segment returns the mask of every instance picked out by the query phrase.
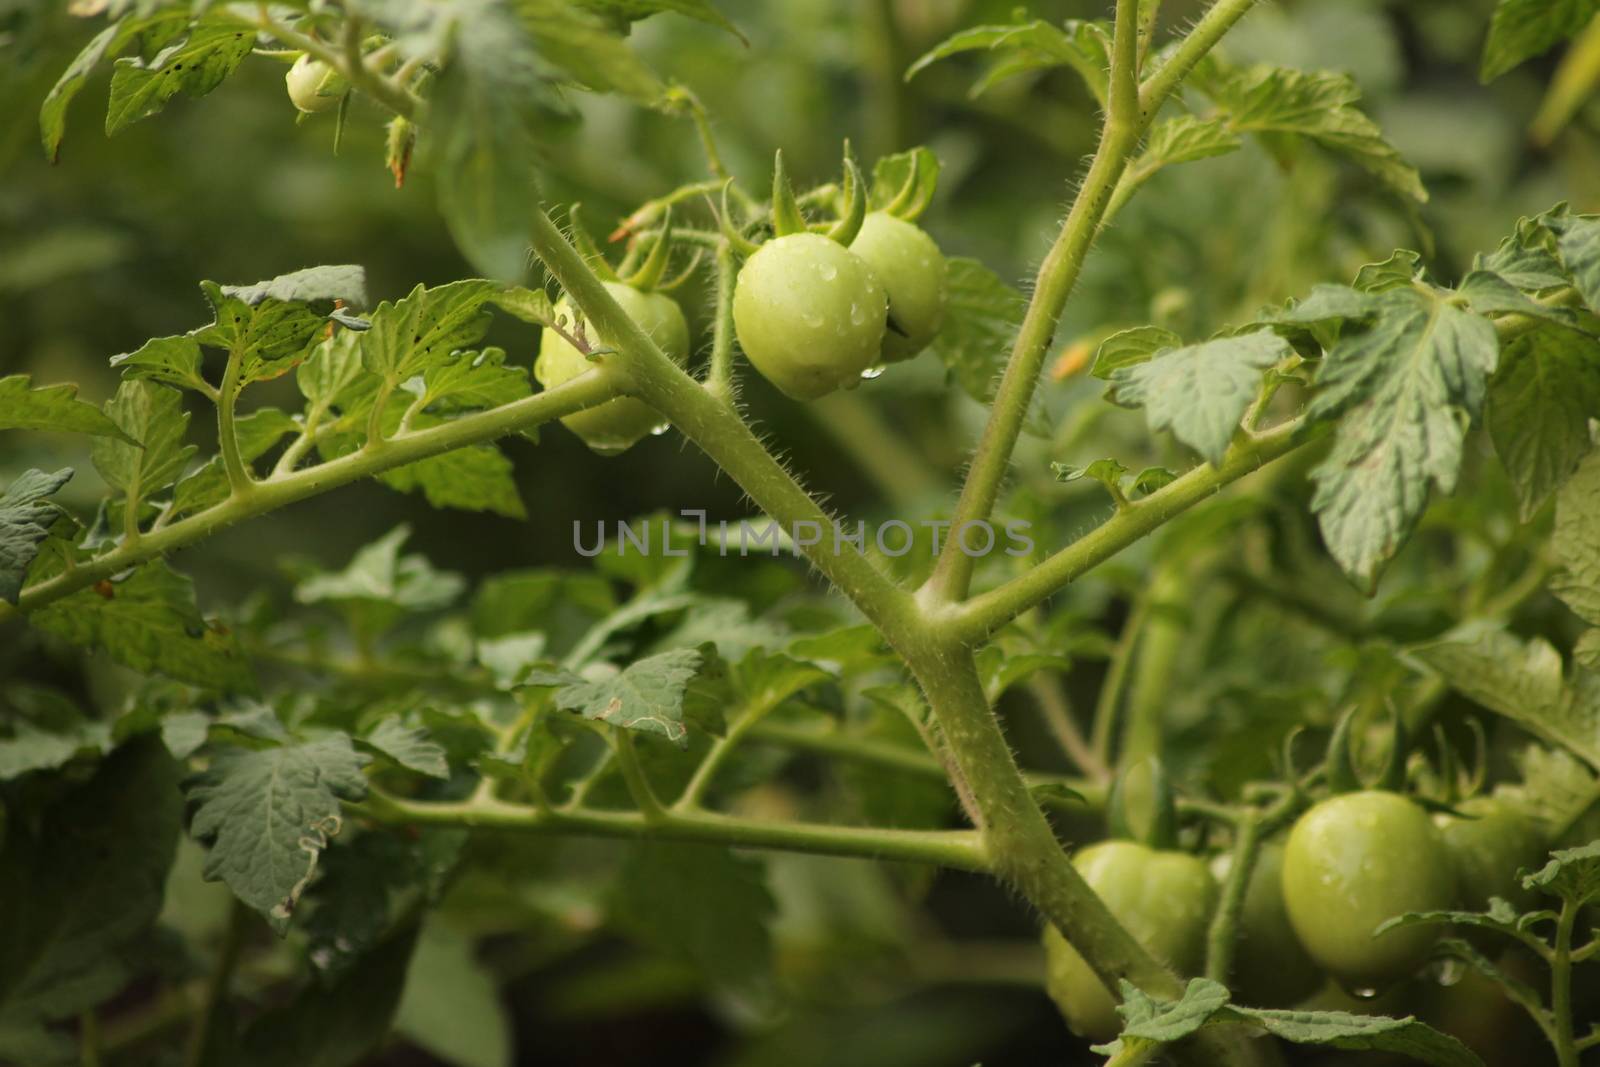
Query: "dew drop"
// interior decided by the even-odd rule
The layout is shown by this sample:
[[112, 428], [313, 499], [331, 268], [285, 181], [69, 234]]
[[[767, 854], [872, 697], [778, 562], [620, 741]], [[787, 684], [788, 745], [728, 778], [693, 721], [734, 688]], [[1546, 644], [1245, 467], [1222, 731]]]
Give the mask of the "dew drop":
[[671, 423], [664, 420], [651, 427], [649, 433], [653, 436], [660, 436], [665, 434], [671, 430]]
[[881, 376], [884, 372], [886, 368], [883, 364], [878, 364], [864, 369], [861, 373], [860, 377], [864, 380], [872, 380]]
[[1374, 1000], [1378, 995], [1378, 991], [1374, 988], [1355, 988], [1348, 990], [1351, 996], [1363, 1000]]
[[825, 263], [818, 266], [818, 273], [823, 281], [833, 281], [838, 275], [838, 270], [834, 265]]
[[858, 302], [852, 302], [850, 313], [850, 320], [853, 325], [862, 325], [866, 320], [866, 309]]
[[802, 315], [802, 319], [805, 325], [809, 328], [815, 329], [823, 325], [823, 319], [822, 315], [814, 311], [807, 311]]

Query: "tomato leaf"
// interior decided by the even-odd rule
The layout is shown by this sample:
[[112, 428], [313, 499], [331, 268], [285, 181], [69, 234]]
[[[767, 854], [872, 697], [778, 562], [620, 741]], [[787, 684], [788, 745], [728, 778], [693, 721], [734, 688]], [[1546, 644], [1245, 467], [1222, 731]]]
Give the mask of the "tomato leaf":
[[56, 493], [75, 473], [70, 467], [51, 473], [31, 469], [15, 480], [0, 496], [0, 599], [16, 605], [26, 575], [38, 553], [40, 544], [49, 534], [49, 527], [61, 512], [60, 507], [46, 499]]
[[1499, 0], [1491, 21], [1480, 70], [1481, 81], [1488, 82], [1579, 32], [1600, 9], [1598, 0]]
[[1570, 478], [1593, 446], [1588, 422], [1600, 408], [1600, 339], [1560, 326], [1542, 324], [1512, 341], [1503, 351], [1500, 367], [1489, 384], [1486, 418], [1496, 451], [1516, 487], [1522, 521], [1530, 521], [1550, 496]]
[[78, 387], [73, 384], [61, 384], [33, 389], [28, 375], [10, 375], [0, 379], [0, 430], [21, 429], [77, 432], [115, 438], [134, 446], [138, 446], [138, 440], [130, 436], [114, 421], [94, 405], [76, 398]]
[[186, 786], [190, 802], [196, 806], [190, 832], [209, 847], [204, 873], [209, 880], [223, 880], [240, 900], [261, 913], [280, 936], [286, 932], [292, 913], [317, 870], [319, 858], [344, 825], [340, 800], [360, 800], [366, 796], [365, 757], [354, 750], [347, 735], [338, 734], [317, 741], [250, 751], [228, 747], [217, 751], [205, 772]]

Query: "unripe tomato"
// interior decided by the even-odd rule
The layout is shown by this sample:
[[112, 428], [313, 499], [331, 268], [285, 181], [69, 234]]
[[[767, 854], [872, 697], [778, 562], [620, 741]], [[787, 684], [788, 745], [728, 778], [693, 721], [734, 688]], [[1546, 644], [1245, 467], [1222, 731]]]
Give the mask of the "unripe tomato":
[[1291, 925], [1312, 959], [1345, 985], [1358, 989], [1381, 988], [1410, 974], [1426, 959], [1440, 932], [1436, 925], [1421, 925], [1392, 930], [1375, 939], [1372, 934], [1381, 923], [1405, 912], [1449, 909], [1456, 901], [1456, 872], [1442, 836], [1422, 808], [1401, 795], [1380, 791], [1364, 791], [1331, 797], [1303, 814], [1293, 828], [1286, 847], [1282, 872], [1284, 897]]
[[285, 78], [288, 95], [296, 108], [303, 112], [311, 113], [323, 111], [336, 106], [340, 99], [333, 95], [324, 95], [319, 91], [331, 71], [327, 64], [307, 54], [301, 54], [291, 66]]
[[[1109, 841], [1084, 848], [1073, 860], [1074, 865], [1126, 929], [1153, 954], [1183, 974], [1193, 974], [1203, 967], [1207, 926], [1216, 901], [1216, 884], [1202, 859], [1180, 852], [1158, 851], [1133, 842]], [[1121, 1027], [1113, 997], [1081, 956], [1053, 926], [1047, 926], [1044, 935], [1047, 963], [1047, 990], [1074, 1031], [1093, 1040], [1113, 1038]]]
[[802, 233], [775, 238], [762, 245], [743, 266], [737, 280], [732, 310], [739, 343], [756, 369], [783, 392], [796, 399], [814, 399], [836, 389], [857, 384], [863, 371], [879, 361], [885, 331], [887, 300], [883, 286], [863, 260], [837, 242], [818, 234]]
[[[1326, 979], [1298, 939], [1291, 924], [1283, 897], [1282, 876], [1284, 844], [1274, 841], [1262, 845], [1248, 883], [1237, 929], [1233, 971], [1230, 981], [1244, 1003], [1264, 1007], [1287, 1007], [1315, 993]], [[1210, 868], [1220, 884], [1226, 878], [1233, 859], [1229, 853], [1218, 856]]]
[[1543, 832], [1533, 819], [1491, 797], [1473, 797], [1456, 806], [1471, 819], [1442, 814], [1434, 816], [1455, 865], [1461, 906], [1471, 910], [1486, 910], [1491, 896], [1506, 899], [1522, 911], [1531, 910], [1537, 895], [1523, 888], [1517, 872], [1523, 868], [1538, 869], [1548, 856]]
[[889, 296], [888, 323], [881, 352], [884, 362], [894, 362], [917, 356], [936, 336], [944, 316], [946, 300], [946, 263], [936, 243], [918, 226], [883, 212], [868, 213], [850, 249], [870, 266]]
[[[662, 416], [638, 398], [620, 397], [562, 418], [562, 422], [597, 453], [608, 456], [623, 452], [663, 422]], [[634, 322], [676, 363], [685, 364], [689, 353], [689, 332], [684, 316], [675, 301], [659, 293], [645, 293], [619, 282], [606, 282], [604, 287]], [[547, 327], [542, 332], [539, 354], [534, 367], [535, 378], [548, 389], [592, 369], [594, 364], [555, 330]], [[556, 316], [570, 324], [581, 316], [565, 297], [556, 306]], [[591, 327], [585, 339], [592, 345], [605, 348], [610, 342], [596, 335]]]

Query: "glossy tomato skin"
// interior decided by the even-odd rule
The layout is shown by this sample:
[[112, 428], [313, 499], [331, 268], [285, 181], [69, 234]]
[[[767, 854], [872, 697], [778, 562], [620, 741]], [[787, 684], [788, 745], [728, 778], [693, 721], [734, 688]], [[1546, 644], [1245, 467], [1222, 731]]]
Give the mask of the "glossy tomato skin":
[[295, 107], [302, 112], [313, 113], [327, 110], [338, 105], [339, 96], [322, 95], [319, 90], [330, 71], [328, 65], [308, 54], [301, 54], [291, 66], [285, 77], [287, 93]]
[[879, 361], [887, 314], [887, 298], [883, 286], [867, 263], [837, 242], [818, 234], [800, 233], [776, 238], [763, 244], [742, 267], [736, 283], [733, 310], [737, 339], [750, 361], [761, 374], [791, 398], [809, 400], [858, 383], [862, 372]]
[[[614, 455], [626, 450], [664, 421], [661, 416], [641, 400], [632, 397], [621, 397], [564, 417], [561, 421], [599, 455]], [[606, 282], [604, 287], [634, 322], [676, 363], [685, 364], [689, 350], [689, 334], [686, 321], [676, 302], [661, 293], [645, 293], [619, 282]], [[534, 369], [535, 378], [548, 389], [590, 370], [593, 364], [556, 331], [547, 327], [542, 331], [540, 350]], [[580, 315], [565, 298], [556, 305], [556, 317], [572, 324]], [[609, 342], [595, 335], [591, 327], [586, 340], [603, 348]]]
[[943, 321], [946, 303], [946, 262], [935, 241], [916, 225], [881, 211], [868, 214], [849, 249], [866, 262], [877, 276], [888, 296], [888, 322], [882, 346], [882, 358], [885, 363], [906, 360], [920, 353], [934, 339]]
[[[1183, 974], [1196, 974], [1204, 965], [1206, 928], [1216, 903], [1217, 887], [1204, 860], [1180, 852], [1158, 851], [1133, 842], [1109, 841], [1083, 848], [1074, 859], [1073, 864], [1127, 930], [1153, 954]], [[1081, 957], [1053, 926], [1047, 926], [1044, 935], [1047, 963], [1047, 990], [1074, 1031], [1093, 1040], [1110, 1039], [1121, 1029], [1113, 997]]]
[[1537, 894], [1522, 887], [1519, 869], [1538, 869], [1548, 856], [1545, 836], [1538, 822], [1493, 797], [1473, 797], [1456, 806], [1468, 819], [1440, 813], [1434, 817], [1455, 865], [1462, 907], [1472, 910], [1487, 909], [1491, 896], [1508, 900], [1522, 912], [1533, 908]]
[[1336, 979], [1351, 989], [1380, 989], [1411, 974], [1425, 961], [1440, 932], [1436, 926], [1422, 925], [1392, 930], [1375, 939], [1372, 934], [1383, 921], [1406, 912], [1450, 909], [1456, 902], [1456, 870], [1443, 839], [1426, 812], [1404, 796], [1382, 791], [1365, 791], [1335, 796], [1316, 805], [1298, 819], [1286, 844], [1282, 874], [1284, 897], [1291, 925], [1312, 959]]
[[[1261, 1007], [1288, 1007], [1314, 994], [1327, 979], [1301, 944], [1291, 924], [1284, 899], [1282, 873], [1285, 845], [1280, 841], [1269, 841], [1261, 846], [1247, 888], [1237, 928], [1233, 973], [1230, 982], [1242, 1002]], [[1233, 857], [1223, 853], [1210, 865], [1219, 885], [1225, 880]]]

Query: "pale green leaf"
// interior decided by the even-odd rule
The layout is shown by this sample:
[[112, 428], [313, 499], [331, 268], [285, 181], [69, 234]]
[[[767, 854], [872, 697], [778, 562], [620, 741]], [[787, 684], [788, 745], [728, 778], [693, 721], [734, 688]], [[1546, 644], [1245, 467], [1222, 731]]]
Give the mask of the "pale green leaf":
[[681, 649], [657, 654], [636, 661], [616, 673], [598, 680], [576, 679], [568, 681], [555, 691], [555, 706], [625, 729], [657, 734], [679, 745], [686, 744], [686, 729], [683, 717], [684, 692], [699, 666], [701, 655], [697, 650]]
[[372, 373], [398, 383], [428, 370], [448, 363], [457, 350], [467, 348], [483, 338], [492, 317], [485, 305], [495, 293], [495, 284], [480, 280], [464, 280], [429, 289], [419, 285], [397, 303], [382, 302], [371, 316], [371, 329], [360, 335], [359, 343], [364, 364]]
[[1214, 465], [1220, 464], [1249, 405], [1259, 395], [1264, 372], [1292, 353], [1287, 341], [1268, 330], [1172, 349], [1141, 363], [1121, 367], [1112, 373], [1111, 397], [1117, 404], [1144, 408], [1152, 432], [1167, 430]]
[[0, 378], [0, 430], [17, 429], [75, 432], [117, 438], [132, 445], [139, 443], [129, 436], [98, 407], [76, 398], [77, 386], [73, 384], [61, 384], [33, 389], [28, 375], [12, 375]]
[[1559, 492], [1550, 548], [1561, 568], [1552, 581], [1551, 588], [1577, 614], [1592, 625], [1600, 626], [1600, 451], [1586, 458]]
[[399, 719], [390, 717], [383, 720], [369, 733], [359, 740], [400, 766], [426, 776], [438, 779], [448, 779], [450, 775], [445, 749], [431, 738], [425, 730], [404, 725]]
[[135, 507], [173, 485], [196, 450], [195, 446], [183, 444], [190, 416], [184, 409], [182, 394], [175, 389], [139, 380], [125, 380], [105, 407], [105, 414], [132, 439], [142, 442], [142, 448], [113, 438], [96, 438], [91, 450], [95, 467], [112, 487], [122, 491], [127, 507]]
[[1144, 362], [1156, 354], [1182, 345], [1182, 338], [1170, 331], [1152, 324], [1120, 331], [1105, 339], [1098, 348], [1090, 372], [1094, 377], [1110, 381], [1115, 370]]
[[472, 939], [438, 921], [425, 924], [410, 967], [395, 1022], [395, 1030], [411, 1042], [452, 1067], [509, 1067], [512, 1061], [511, 1024], [493, 974], [476, 958]]
[[1485, 83], [1578, 33], [1600, 9], [1598, 0], [1500, 0], [1492, 16], [1479, 75]]

